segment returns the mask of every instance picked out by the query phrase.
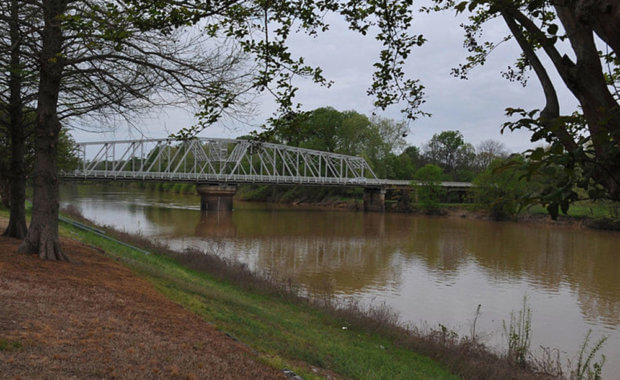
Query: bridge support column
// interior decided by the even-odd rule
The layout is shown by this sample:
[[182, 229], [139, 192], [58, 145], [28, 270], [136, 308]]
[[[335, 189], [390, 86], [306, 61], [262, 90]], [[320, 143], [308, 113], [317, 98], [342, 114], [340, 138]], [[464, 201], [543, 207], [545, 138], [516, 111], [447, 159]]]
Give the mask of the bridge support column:
[[232, 211], [233, 205], [233, 197], [237, 191], [236, 185], [197, 185], [197, 191], [201, 197], [201, 210], [204, 211], [208, 210], [211, 211]]
[[381, 212], [385, 211], [385, 194], [386, 190], [383, 188], [364, 188], [364, 194], [363, 198], [364, 206], [364, 211], [370, 211]]

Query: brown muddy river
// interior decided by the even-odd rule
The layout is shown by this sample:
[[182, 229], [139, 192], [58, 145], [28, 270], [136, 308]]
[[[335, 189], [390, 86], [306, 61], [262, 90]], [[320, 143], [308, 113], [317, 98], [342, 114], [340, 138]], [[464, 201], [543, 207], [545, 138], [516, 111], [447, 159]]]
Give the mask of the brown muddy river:
[[593, 340], [608, 336], [602, 351], [607, 358], [603, 373], [605, 379], [620, 379], [620, 233], [588, 230], [573, 227], [535, 224], [499, 223], [466, 219], [451, 219], [406, 215], [308, 209], [277, 205], [235, 202], [233, 213], [200, 213], [199, 197], [105, 185], [71, 185], [61, 186], [61, 206], [73, 204], [89, 219], [124, 230], [155, 237], [175, 248], [194, 247], [248, 264], [254, 270], [275, 272], [279, 276], [290, 277], [311, 291], [323, 291], [330, 287], [339, 297], [356, 299], [366, 304], [388, 305], [398, 313], [401, 321], [421, 327], [436, 328], [441, 324], [461, 334], [469, 334], [477, 306], [481, 305], [476, 327], [488, 345], [499, 350], [506, 349], [501, 322], [510, 321], [510, 312], [520, 310], [525, 296], [532, 311], [532, 349], [535, 353], [542, 346], [560, 349], [564, 361], [577, 361], [575, 356], [587, 333], [591, 330]]

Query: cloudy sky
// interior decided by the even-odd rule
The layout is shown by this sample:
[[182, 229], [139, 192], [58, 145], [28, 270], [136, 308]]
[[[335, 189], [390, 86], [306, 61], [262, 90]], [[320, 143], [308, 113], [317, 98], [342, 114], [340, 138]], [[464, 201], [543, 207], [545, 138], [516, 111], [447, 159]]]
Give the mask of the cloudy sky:
[[[506, 107], [540, 108], [544, 105], [542, 93], [535, 77], [525, 89], [520, 84], [509, 82], [502, 78], [500, 72], [513, 62], [518, 55], [518, 47], [514, 41], [508, 41], [495, 50], [485, 65], [471, 72], [469, 80], [461, 80], [450, 76], [450, 69], [465, 61], [466, 52], [462, 45], [463, 33], [459, 25], [464, 19], [456, 17], [451, 11], [439, 14], [418, 14], [414, 23], [414, 33], [423, 34], [429, 41], [422, 47], [416, 48], [406, 64], [406, 72], [410, 77], [420, 79], [426, 88], [426, 102], [422, 108], [433, 115], [410, 123], [410, 131], [407, 140], [410, 145], [421, 146], [435, 134], [445, 130], [460, 130], [468, 142], [477, 145], [480, 141], [491, 138], [502, 142], [513, 152], [522, 151], [532, 146], [527, 132], [500, 132], [500, 127], [505, 120], [504, 111]], [[289, 45], [294, 53], [305, 57], [308, 64], [322, 66], [326, 77], [335, 82], [331, 88], [322, 88], [306, 80], [298, 80], [299, 91], [297, 99], [308, 111], [323, 106], [330, 106], [339, 110], [354, 110], [369, 115], [374, 111], [380, 116], [401, 120], [399, 105], [385, 111], [376, 110], [366, 92], [372, 77], [372, 65], [381, 47], [371, 36], [362, 36], [348, 30], [345, 23], [334, 17], [329, 20], [331, 30], [315, 38], [299, 35], [291, 37]], [[139, 138], [141, 134], [150, 138], [164, 137], [196, 122], [191, 109], [170, 109], [146, 115], [136, 124], [140, 132], [121, 126], [107, 133], [88, 133], [77, 130], [73, 132], [76, 141], [98, 141], [110, 139]], [[229, 121], [213, 126], [202, 132], [199, 136], [233, 138], [257, 128], [277, 109], [269, 94], [256, 98], [256, 113], [248, 123]], [[486, 35], [490, 40], [499, 41], [506, 32], [504, 24], [497, 22], [487, 26]], [[571, 112], [577, 104], [565, 90], [558, 89], [563, 112]]]

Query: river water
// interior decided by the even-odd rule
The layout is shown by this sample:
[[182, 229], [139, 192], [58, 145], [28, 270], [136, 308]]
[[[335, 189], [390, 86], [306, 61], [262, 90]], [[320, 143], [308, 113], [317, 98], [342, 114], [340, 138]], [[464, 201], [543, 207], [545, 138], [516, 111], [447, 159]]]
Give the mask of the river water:
[[575, 356], [589, 329], [593, 341], [608, 336], [602, 351], [607, 358], [604, 368], [604, 378], [620, 380], [620, 233], [588, 230], [566, 226], [483, 221], [468, 219], [309, 209], [277, 205], [236, 202], [232, 213], [204, 213], [199, 211], [199, 197], [108, 185], [83, 185], [69, 184], [61, 186], [61, 207], [70, 204], [78, 208], [84, 216], [98, 223], [160, 239], [174, 248], [194, 247], [245, 263], [255, 270], [273, 272], [292, 279], [311, 291], [333, 290], [338, 297], [357, 299], [364, 304], [387, 305], [398, 313], [401, 321], [420, 327], [436, 328], [441, 324], [463, 335], [469, 334], [477, 307], [481, 305], [476, 327], [487, 344], [499, 350], [506, 349], [502, 323], [509, 321], [511, 312], [521, 310], [524, 296], [532, 312], [532, 348], [535, 352], [542, 346], [559, 349], [564, 359], [576, 360]]

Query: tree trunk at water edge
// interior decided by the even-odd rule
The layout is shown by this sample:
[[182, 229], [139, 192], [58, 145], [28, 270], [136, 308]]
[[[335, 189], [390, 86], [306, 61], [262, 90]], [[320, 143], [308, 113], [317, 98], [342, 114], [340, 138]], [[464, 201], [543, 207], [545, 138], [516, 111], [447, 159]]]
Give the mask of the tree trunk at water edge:
[[23, 239], [27, 233], [25, 206], [26, 181], [24, 167], [24, 141], [18, 139], [12, 138], [12, 143], [11, 152], [12, 156], [10, 170], [11, 170], [10, 189], [9, 195], [10, 199], [10, 212], [9, 223], [3, 235], [20, 239]]
[[58, 230], [58, 196], [57, 149], [58, 138], [61, 126], [58, 119], [57, 107], [63, 68], [62, 46], [63, 40], [60, 17], [65, 12], [67, 0], [49, 0], [43, 2], [44, 24], [40, 59], [41, 63], [37, 115], [35, 130], [35, 159], [33, 175], [33, 199], [32, 220], [26, 237], [17, 252], [24, 253], [38, 253], [42, 259], [59, 260], [69, 260], [60, 248]]

